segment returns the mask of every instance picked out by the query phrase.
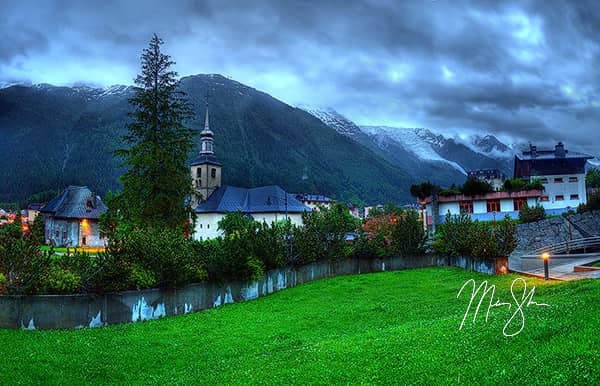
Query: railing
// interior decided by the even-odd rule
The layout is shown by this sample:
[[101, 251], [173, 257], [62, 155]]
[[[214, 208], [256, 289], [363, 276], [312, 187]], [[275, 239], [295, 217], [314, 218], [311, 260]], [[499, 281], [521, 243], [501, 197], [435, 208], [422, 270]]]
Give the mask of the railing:
[[583, 253], [600, 250], [600, 236], [595, 236], [591, 237], [583, 238], [573, 240], [569, 240], [562, 242], [538, 248], [534, 250], [522, 257], [526, 258], [531, 257], [539, 257], [543, 253], [548, 253], [552, 255], [569, 254], [574, 251], [583, 251]]

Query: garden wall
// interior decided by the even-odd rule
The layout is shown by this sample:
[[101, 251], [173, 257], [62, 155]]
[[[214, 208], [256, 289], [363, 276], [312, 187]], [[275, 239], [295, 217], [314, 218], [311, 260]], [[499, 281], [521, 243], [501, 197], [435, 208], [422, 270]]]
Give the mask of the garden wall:
[[[466, 268], [466, 260], [462, 258], [449, 258], [428, 255], [421, 257], [374, 259], [340, 259], [316, 262], [297, 268], [284, 268], [268, 271], [261, 279], [248, 284], [234, 282], [222, 284], [208, 283], [193, 284], [177, 289], [155, 289], [98, 295], [87, 294], [69, 295], [0, 296], [0, 328], [14, 328], [37, 329], [96, 327], [112, 324], [132, 322], [154, 319], [169, 315], [179, 315], [219, 306], [223, 304], [255, 299], [277, 291], [315, 280], [334, 276], [450, 265]], [[475, 270], [492, 274], [495, 270], [495, 261], [491, 260], [486, 262], [478, 262], [475, 266]]]

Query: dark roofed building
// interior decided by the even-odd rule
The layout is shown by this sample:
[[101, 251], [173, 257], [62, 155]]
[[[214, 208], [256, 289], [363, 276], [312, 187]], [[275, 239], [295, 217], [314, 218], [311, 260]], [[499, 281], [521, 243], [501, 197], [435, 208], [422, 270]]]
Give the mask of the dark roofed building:
[[521, 155], [515, 155], [514, 177], [528, 179], [531, 177], [537, 177], [547, 175], [572, 174], [585, 174], [585, 165], [588, 159], [592, 159], [593, 157], [582, 153], [574, 152], [567, 150], [562, 142], [559, 142], [553, 150], [538, 150], [536, 145], [530, 145], [529, 151], [523, 151]]
[[278, 186], [272, 185], [255, 188], [244, 188], [229, 186], [220, 186], [213, 192], [207, 200], [199, 204], [195, 210], [197, 215], [196, 228], [196, 237], [203, 239], [218, 237], [222, 234], [218, 229], [218, 222], [224, 217], [226, 213], [239, 211], [252, 217], [258, 221], [264, 221], [268, 223], [289, 218], [291, 222], [298, 225], [302, 224], [301, 213], [312, 210], [296, 199], [295, 195], [287, 193]]
[[514, 177], [528, 180], [539, 179], [545, 188], [540, 200], [546, 211], [546, 214], [553, 215], [564, 213], [570, 208], [574, 208], [587, 201], [585, 186], [585, 168], [587, 160], [593, 158], [588, 155], [567, 150], [561, 141], [552, 149], [540, 150], [534, 145], [530, 145], [529, 149], [515, 156], [514, 171]]
[[331, 208], [333, 201], [331, 198], [323, 195], [305, 194], [296, 194], [295, 196], [298, 201], [314, 210], [318, 210], [320, 208], [318, 207]]
[[107, 208], [98, 196], [85, 186], [70, 186], [41, 208], [40, 212], [44, 218], [46, 238], [47, 242], [57, 246], [81, 247], [85, 246], [94, 247], [105, 247], [105, 239], [100, 237], [98, 222], [101, 214], [105, 212]]

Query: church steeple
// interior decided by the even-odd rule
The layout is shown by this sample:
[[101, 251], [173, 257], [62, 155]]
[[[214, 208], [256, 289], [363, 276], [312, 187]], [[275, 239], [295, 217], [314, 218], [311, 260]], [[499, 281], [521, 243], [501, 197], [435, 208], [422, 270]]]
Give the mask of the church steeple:
[[207, 97], [205, 117], [204, 128], [200, 133], [200, 151], [198, 156], [195, 161], [191, 164], [190, 169], [197, 197], [196, 199], [193, 199], [192, 204], [194, 206], [203, 201], [207, 200], [214, 191], [221, 186], [221, 164], [217, 159], [214, 152], [214, 132], [210, 129], [209, 118], [208, 98]]
[[209, 117], [208, 100], [206, 104], [205, 122], [204, 129], [200, 132], [201, 138], [201, 146], [200, 155], [214, 155], [214, 134], [210, 128], [209, 121]]

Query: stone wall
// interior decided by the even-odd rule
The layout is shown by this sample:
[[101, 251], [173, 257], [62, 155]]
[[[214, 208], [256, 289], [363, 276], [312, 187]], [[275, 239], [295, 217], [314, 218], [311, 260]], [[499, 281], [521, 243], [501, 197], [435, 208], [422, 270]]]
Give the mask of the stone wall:
[[[88, 294], [74, 295], [0, 296], [0, 328], [14, 328], [37, 329], [96, 327], [112, 324], [135, 322], [154, 319], [169, 315], [179, 315], [219, 306], [224, 304], [254, 299], [311, 281], [334, 276], [451, 265], [465, 268], [467, 263], [464, 258], [448, 258], [428, 255], [421, 257], [374, 259], [339, 259], [328, 261], [320, 261], [296, 268], [282, 268], [269, 271], [259, 280], [249, 283], [232, 282], [223, 284], [207, 283], [194, 284], [176, 289], [155, 289], [99, 295]], [[495, 270], [495, 260], [475, 263], [475, 270], [492, 274]]]
[[517, 227], [518, 245], [516, 250], [525, 253], [543, 247], [559, 243], [568, 241], [570, 238], [574, 240], [587, 237], [600, 235], [600, 211], [596, 211], [579, 214], [574, 214], [568, 217], [561, 216], [532, 223], [519, 224]]

